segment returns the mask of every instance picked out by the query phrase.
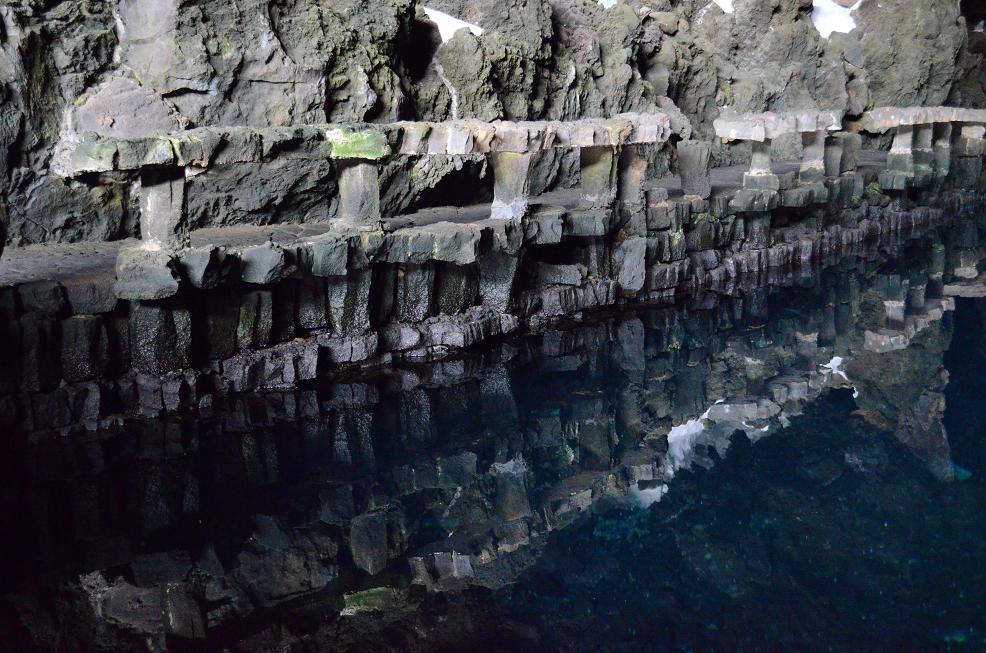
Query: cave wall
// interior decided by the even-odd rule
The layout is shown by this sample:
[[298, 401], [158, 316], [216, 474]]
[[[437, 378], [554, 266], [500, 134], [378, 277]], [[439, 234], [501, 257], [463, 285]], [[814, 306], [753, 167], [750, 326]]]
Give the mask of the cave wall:
[[[977, 11], [948, 0], [864, 0], [856, 13], [857, 30], [823, 39], [813, 25], [811, 0], [736, 0], [732, 14], [705, 0], [625, 0], [606, 10], [593, 0], [432, 0], [428, 5], [484, 27], [481, 37], [461, 30], [445, 45], [416, 0], [239, 0], [7, 0], [0, 8], [0, 214], [9, 213], [9, 245], [51, 241], [108, 240], [135, 235], [138, 225], [136, 202], [126, 188], [71, 185], [48, 173], [54, 145], [69, 125], [70, 109], [113, 79], [126, 78], [164, 99], [184, 126], [233, 125], [265, 126], [340, 121], [444, 120], [454, 117], [487, 119], [565, 119], [611, 115], [622, 111], [681, 110], [676, 119], [699, 138], [712, 139], [711, 124], [723, 104], [747, 111], [817, 107], [858, 113], [872, 106], [956, 103], [983, 106], [981, 34], [970, 30]], [[235, 166], [189, 183], [188, 204], [195, 225], [319, 221], [334, 218], [334, 169], [297, 163], [276, 168]], [[388, 170], [383, 195], [390, 213], [413, 207], [423, 194], [470, 162], [436, 157]], [[572, 162], [562, 157], [544, 163], [543, 186], [569, 182]], [[718, 161], [728, 162], [745, 156], [741, 148], [716, 152]]]

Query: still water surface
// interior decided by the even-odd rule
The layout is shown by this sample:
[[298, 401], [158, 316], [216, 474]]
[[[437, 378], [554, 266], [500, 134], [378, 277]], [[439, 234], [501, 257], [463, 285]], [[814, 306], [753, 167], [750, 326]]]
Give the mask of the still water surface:
[[129, 420], [108, 431], [25, 442], [9, 437], [4, 454], [1, 634], [12, 650], [707, 651], [986, 650], [986, 400], [981, 375], [986, 366], [986, 300], [944, 298], [926, 243], [904, 257], [908, 266], [860, 262], [799, 285], [608, 317], [475, 351], [460, 359], [375, 373], [350, 383], [323, 383], [300, 391], [219, 401], [211, 412], [165, 422]]

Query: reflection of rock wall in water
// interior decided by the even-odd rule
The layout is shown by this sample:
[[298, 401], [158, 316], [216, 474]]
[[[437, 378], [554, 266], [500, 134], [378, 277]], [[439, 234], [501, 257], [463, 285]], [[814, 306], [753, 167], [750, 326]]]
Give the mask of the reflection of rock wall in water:
[[[459, 31], [445, 46], [414, 0], [311, 2], [292, 0], [122, 0], [111, 2], [17, 0], [0, 7], [0, 212], [10, 213], [10, 243], [116, 239], [135, 233], [135, 202], [125, 190], [71, 186], [47, 173], [67, 109], [113, 77], [124, 76], [165, 100], [188, 126], [233, 125], [265, 126], [337, 121], [443, 120], [453, 116], [496, 119], [567, 119], [655, 109], [666, 95], [682, 110], [702, 138], [711, 137], [711, 122], [723, 104], [747, 111], [817, 107], [859, 112], [871, 106], [981, 102], [978, 46], [967, 50], [967, 27], [952, 0], [863, 2], [856, 15], [857, 31], [822, 39], [811, 22], [811, 3], [795, 0], [768, 3], [738, 0], [732, 14], [706, 2], [618, 2], [607, 11], [591, 0], [434, 1], [431, 6], [485, 27], [482, 37]], [[323, 220], [327, 217], [318, 200], [335, 177], [331, 169], [292, 165], [261, 171], [231, 168], [217, 187], [195, 186], [189, 196], [190, 210], [202, 226], [246, 219], [260, 223]], [[428, 170], [395, 171], [389, 209], [403, 209], [450, 172], [450, 163], [429, 159]], [[239, 183], [249, 171], [251, 184]]]
[[[47, 515], [11, 541], [10, 558], [26, 562], [10, 570], [31, 577], [39, 568], [62, 593], [52, 609], [35, 602], [29, 588], [7, 598], [38, 642], [54, 644], [59, 633], [142, 649], [144, 640], [181, 642], [240, 623], [265, 607], [340, 616], [339, 628], [372, 633], [401, 616], [420, 590], [451, 590], [472, 586], [502, 588], [536, 560], [550, 533], [574, 523], [589, 509], [615, 502], [653, 500], [674, 489], [673, 471], [711, 464], [726, 451], [734, 430], [744, 430], [753, 442], [796, 418], [820, 393], [856, 384], [860, 403], [889, 392], [893, 378], [856, 379], [853, 362], [922, 361], [916, 380], [941, 366], [940, 351], [948, 339], [949, 300], [937, 298], [936, 250], [913, 249], [908, 259], [915, 271], [905, 284], [932, 292], [905, 300], [906, 320], [895, 321], [900, 274], [865, 275], [872, 265], [825, 276], [808, 290], [758, 290], [744, 297], [642, 313], [504, 345], [474, 359], [392, 370], [359, 382], [303, 391], [232, 399], [193, 422], [132, 421], [84, 438], [24, 451], [3, 500], [15, 525], [20, 514]], [[667, 441], [685, 423], [697, 424], [688, 442]], [[256, 637], [273, 641], [295, 637], [275, 626]], [[56, 514], [40, 508], [60, 504]]]

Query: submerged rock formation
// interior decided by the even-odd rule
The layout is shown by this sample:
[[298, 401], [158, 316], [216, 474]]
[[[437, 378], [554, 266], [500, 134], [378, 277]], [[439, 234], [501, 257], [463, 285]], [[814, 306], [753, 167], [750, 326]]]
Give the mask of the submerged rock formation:
[[[0, 496], [8, 515], [4, 529], [33, 514], [9, 541], [0, 600], [0, 629], [14, 646], [27, 641], [47, 650], [71, 650], [81, 642], [122, 650], [179, 650], [196, 642], [236, 650], [269, 650], [275, 644], [347, 650], [352, 640], [365, 646], [394, 624], [410, 629], [429, 614], [444, 614], [442, 593], [459, 592], [452, 603], [469, 602], [469, 588], [502, 589], [539, 562], [551, 540], [608, 506], [649, 506], [675, 496], [692, 471], [717, 465], [729, 448], [773, 436], [783, 440], [786, 427], [833, 390], [856, 391], [859, 407], [878, 405], [898, 394], [897, 378], [866, 371], [915, 368], [910, 395], [937, 393], [942, 347], [949, 341], [952, 300], [941, 294], [940, 246], [922, 239], [902, 251], [914, 275], [906, 277], [891, 266], [858, 260], [824, 273], [784, 280], [804, 288], [762, 287], [742, 297], [717, 299], [712, 292], [683, 306], [638, 311], [493, 347], [468, 358], [425, 365], [412, 363], [322, 387], [221, 398], [201, 406], [197, 419], [115, 420], [89, 436], [2, 443], [19, 460]], [[812, 468], [825, 487], [840, 475], [876, 475], [872, 435], [847, 437], [838, 465]], [[890, 429], [937, 473], [949, 452], [929, 459], [926, 445], [904, 421]], [[428, 624], [401, 650], [435, 647]], [[929, 293], [898, 299], [903, 284]]]

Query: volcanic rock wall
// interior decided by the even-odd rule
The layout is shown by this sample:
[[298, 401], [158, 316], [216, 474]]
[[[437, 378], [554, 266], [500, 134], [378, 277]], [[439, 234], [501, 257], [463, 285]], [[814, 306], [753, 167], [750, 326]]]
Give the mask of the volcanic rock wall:
[[[713, 3], [627, 0], [607, 9], [590, 0], [435, 0], [429, 6], [484, 27], [481, 37], [461, 30], [446, 44], [415, 0], [357, 1], [227, 0], [9, 0], [0, 7], [0, 218], [9, 213], [7, 241], [14, 245], [52, 241], [113, 240], [137, 232], [137, 203], [126, 188], [72, 185], [49, 174], [53, 148], [66, 124], [68, 109], [116, 78], [124, 77], [166, 100], [183, 126], [263, 126], [342, 121], [444, 120], [449, 118], [562, 119], [612, 115], [622, 111], [680, 110], [686, 136], [689, 121], [697, 136], [710, 139], [717, 107], [728, 105], [742, 111], [807, 108], [847, 109], [850, 116], [879, 105], [979, 104], [983, 98], [979, 47], [967, 48], [971, 26], [952, 0], [864, 0], [855, 14], [858, 28], [823, 40], [811, 21], [812, 5], [805, 0], [737, 0], [732, 14]], [[196, 225], [324, 221], [335, 216], [333, 166], [295, 163], [274, 167], [233, 166], [222, 178], [190, 186], [188, 204]], [[391, 214], [415, 205], [423, 193], [476, 162], [452, 156], [396, 162], [383, 174], [383, 198]], [[573, 162], [558, 152], [541, 161], [543, 186], [572, 185]], [[744, 150], [716, 153], [724, 161], [744, 157]], [[965, 8], [970, 21], [978, 18], [974, 8]]]

